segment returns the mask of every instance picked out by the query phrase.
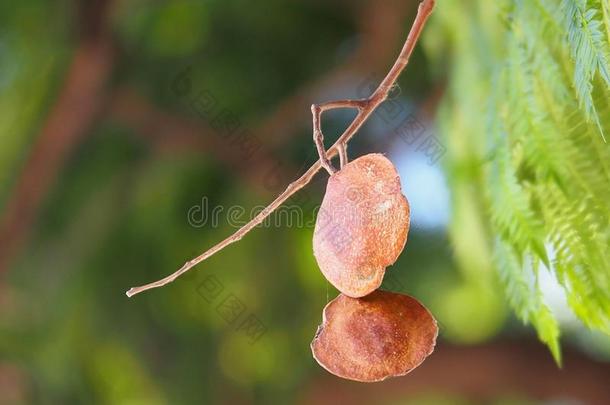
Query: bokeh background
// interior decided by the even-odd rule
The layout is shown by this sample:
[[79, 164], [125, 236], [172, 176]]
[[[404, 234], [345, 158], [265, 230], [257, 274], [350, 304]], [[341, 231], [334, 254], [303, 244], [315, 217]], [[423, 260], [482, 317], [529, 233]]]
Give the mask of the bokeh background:
[[[322, 173], [267, 223], [169, 286], [129, 299], [123, 293], [130, 287], [163, 277], [236, 229], [317, 159], [311, 137], [310, 103], [368, 95], [392, 64], [415, 15], [416, 0], [294, 0], [290, 1], [148, 0], [24, 0], [0, 5], [0, 404], [251, 404], [323, 403], [428, 404], [606, 404], [610, 397], [610, 345], [608, 338], [585, 330], [568, 312], [561, 290], [549, 276], [543, 289], [564, 330], [562, 370], [533, 332], [512, 317], [494, 274], [467, 274], [457, 268], [446, 233], [452, 203], [442, 166], [446, 146], [433, 121], [447, 84], [446, 69], [426, 56], [426, 37], [390, 97], [349, 145], [351, 158], [370, 152], [385, 152], [398, 168], [414, 217], [407, 247], [384, 281], [384, 288], [416, 296], [439, 318], [440, 336], [436, 352], [409, 376], [371, 385], [343, 381], [327, 373], [312, 359], [309, 347], [325, 304], [338, 294], [318, 271], [311, 248], [315, 209], [323, 195], [327, 175]], [[354, 115], [348, 111], [325, 113], [324, 128], [329, 145]]]

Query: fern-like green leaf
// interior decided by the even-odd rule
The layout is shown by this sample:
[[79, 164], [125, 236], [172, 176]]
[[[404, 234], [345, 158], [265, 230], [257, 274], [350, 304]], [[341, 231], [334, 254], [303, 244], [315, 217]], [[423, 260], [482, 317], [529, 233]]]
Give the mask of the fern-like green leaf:
[[592, 97], [593, 87], [593, 79], [598, 72], [606, 84], [610, 88], [610, 60], [608, 56], [608, 42], [602, 30], [603, 26], [597, 8], [587, 8], [587, 0], [563, 0], [561, 5], [564, 15], [564, 22], [566, 26], [568, 40], [575, 65], [574, 74], [574, 86], [579, 99], [588, 117], [592, 117], [599, 128], [603, 138], [604, 134]]
[[503, 282], [508, 300], [520, 319], [524, 322], [531, 322], [537, 329], [539, 338], [548, 345], [554, 358], [558, 364], [561, 364], [561, 353], [559, 343], [560, 331], [557, 322], [549, 309], [543, 301], [535, 273], [503, 242], [498, 240], [496, 244], [496, 260], [501, 280]]
[[[559, 358], [558, 325], [544, 300], [537, 276], [539, 267], [552, 272], [564, 290], [570, 308], [586, 326], [610, 334], [610, 145], [604, 142], [603, 135], [610, 133], [610, 0], [499, 0], [494, 2], [446, 0], [437, 8], [438, 24], [426, 34], [453, 33], [447, 40], [453, 49], [448, 96], [444, 102], [441, 126], [446, 137], [449, 185], [455, 190], [478, 189], [479, 193], [469, 194], [476, 202], [467, 214], [462, 205], [457, 215], [478, 216], [488, 231], [488, 244], [493, 247], [495, 263], [505, 287], [507, 298], [519, 318], [532, 324], [555, 357]], [[461, 239], [455, 246], [458, 256], [466, 255], [469, 244]], [[463, 234], [451, 231], [452, 239], [462, 238]]]

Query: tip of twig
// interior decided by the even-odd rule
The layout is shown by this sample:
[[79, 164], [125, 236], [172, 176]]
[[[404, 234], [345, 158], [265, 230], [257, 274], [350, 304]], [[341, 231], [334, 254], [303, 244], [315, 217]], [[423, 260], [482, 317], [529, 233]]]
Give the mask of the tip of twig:
[[129, 289], [126, 293], [126, 296], [130, 298], [134, 295], [136, 294], [136, 292], [134, 288]]

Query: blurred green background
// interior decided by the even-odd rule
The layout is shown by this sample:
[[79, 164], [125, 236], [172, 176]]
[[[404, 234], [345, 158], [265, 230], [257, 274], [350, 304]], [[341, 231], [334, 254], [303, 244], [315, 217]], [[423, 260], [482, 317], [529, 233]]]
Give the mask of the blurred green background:
[[[533, 332], [512, 318], [493, 273], [470, 274], [457, 268], [446, 234], [451, 198], [443, 177], [443, 140], [435, 131], [434, 116], [446, 84], [445, 67], [432, 64], [421, 45], [392, 95], [349, 146], [351, 158], [370, 152], [385, 152], [398, 167], [414, 217], [407, 247], [384, 281], [384, 288], [416, 296], [436, 315], [441, 329], [436, 352], [410, 376], [370, 385], [343, 381], [327, 373], [313, 361], [309, 347], [325, 304], [337, 294], [318, 271], [311, 248], [315, 209], [323, 195], [326, 176], [320, 173], [313, 183], [288, 203], [303, 223], [280, 215], [171, 285], [128, 299], [123, 293], [130, 287], [163, 277], [229, 234], [317, 159], [311, 138], [310, 103], [367, 95], [392, 64], [415, 14], [417, 1], [276, 0], [70, 1], [21, 0], [0, 5], [0, 404], [185, 404], [314, 403], [437, 404], [606, 403], [610, 397], [610, 345], [607, 338], [584, 330], [570, 315], [557, 285], [550, 279], [546, 291], [565, 332], [563, 369], [559, 369]], [[325, 114], [324, 128], [329, 145], [354, 115], [343, 111]], [[439, 143], [434, 157], [419, 142], [426, 139]]]

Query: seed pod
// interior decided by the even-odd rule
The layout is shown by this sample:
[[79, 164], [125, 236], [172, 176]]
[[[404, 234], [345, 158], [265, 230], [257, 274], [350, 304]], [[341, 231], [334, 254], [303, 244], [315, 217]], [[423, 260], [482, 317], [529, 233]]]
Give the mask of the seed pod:
[[378, 290], [363, 298], [352, 298], [341, 294], [326, 306], [323, 313], [323, 320], [311, 344], [313, 356], [321, 366], [336, 376], [362, 382], [374, 382], [406, 374], [421, 364], [426, 357], [434, 350], [438, 329], [436, 321], [427, 309], [414, 298], [404, 295]]
[[394, 263], [403, 249], [407, 239], [410, 219], [408, 202], [402, 193], [399, 176], [393, 164], [381, 154], [368, 154], [349, 163], [329, 178], [325, 195], [318, 214], [313, 239], [313, 250], [319, 266], [325, 277], [341, 292], [352, 297], [359, 297], [367, 295], [381, 285], [386, 267]]

